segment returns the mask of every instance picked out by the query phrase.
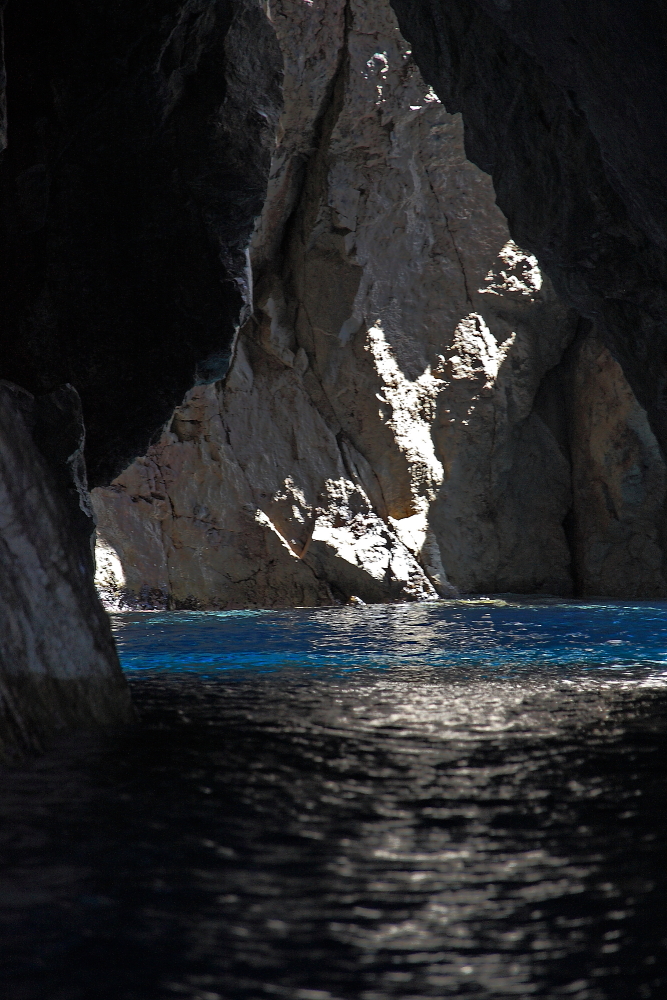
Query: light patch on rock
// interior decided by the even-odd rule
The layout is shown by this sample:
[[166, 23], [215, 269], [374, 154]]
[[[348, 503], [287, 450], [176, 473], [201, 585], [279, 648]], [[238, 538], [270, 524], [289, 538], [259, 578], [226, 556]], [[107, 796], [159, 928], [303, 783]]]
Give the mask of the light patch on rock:
[[410, 466], [415, 511], [424, 506], [424, 501], [434, 500], [443, 479], [443, 468], [434, 451], [431, 429], [435, 411], [434, 403], [440, 388], [437, 380], [432, 375], [428, 366], [425, 371], [414, 380], [408, 379], [397, 363], [379, 320], [366, 331], [368, 349], [373, 359], [375, 370], [382, 383], [382, 390], [375, 395], [380, 405], [379, 416], [392, 430], [395, 447], [405, 456], [405, 461]]
[[491, 269], [486, 276], [485, 285], [478, 290], [484, 294], [495, 294], [503, 296], [513, 293], [530, 297], [541, 290], [544, 280], [537, 259], [533, 256], [525, 253], [510, 239], [498, 254], [498, 265], [496, 269]]
[[116, 594], [120, 594], [126, 589], [126, 581], [122, 563], [116, 551], [103, 539], [97, 539], [95, 547], [95, 584], [100, 592], [111, 597]]
[[[657, 560], [661, 461], [649, 444], [636, 399], [613, 431], [575, 405], [561, 428], [539, 402], [575, 335], [576, 318], [562, 306], [534, 258], [512, 242], [489, 178], [465, 158], [460, 118], [448, 114], [421, 78], [387, 0], [271, 0], [269, 13], [285, 58], [284, 105], [264, 208], [250, 248], [255, 280], [255, 312], [238, 337], [234, 361], [225, 382], [191, 391], [157, 444], [105, 490], [94, 491], [100, 536], [120, 554], [128, 591], [161, 593], [176, 607], [308, 606], [359, 597], [365, 601], [432, 599], [460, 591], [572, 593], [578, 569], [569, 522], [587, 501], [591, 468], [603, 470], [626, 530], [616, 535], [595, 518], [577, 534], [591, 568], [584, 585], [611, 587], [616, 546], [645, 554], [654, 590], [662, 586]], [[579, 352], [586, 393], [611, 399], [609, 365], [592, 364]], [[614, 463], [619, 435], [627, 432], [634, 440], [623, 475]]]

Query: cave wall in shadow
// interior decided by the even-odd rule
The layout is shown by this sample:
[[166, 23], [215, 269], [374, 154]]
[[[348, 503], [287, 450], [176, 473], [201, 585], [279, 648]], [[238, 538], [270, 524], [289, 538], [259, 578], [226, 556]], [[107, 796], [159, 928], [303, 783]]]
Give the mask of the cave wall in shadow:
[[86, 427], [86, 456], [91, 482], [106, 482], [145, 447], [192, 383], [220, 377], [226, 369], [233, 337], [248, 294], [246, 247], [264, 198], [276, 118], [280, 106], [281, 56], [261, 5], [253, 0], [156, 0], [144, 4], [65, 1], [55, 6], [11, 1], [3, 12], [7, 87], [7, 144], [0, 167], [0, 292], [4, 334], [0, 376], [38, 395], [70, 382], [80, 394]]
[[38, 748], [54, 731], [76, 725], [118, 724], [134, 718], [108, 620], [93, 586], [92, 517], [85, 466], [93, 482], [106, 482], [144, 449], [191, 385], [218, 378], [227, 370], [233, 341], [250, 297], [247, 246], [264, 199], [281, 97], [282, 57], [259, 0], [150, 0], [146, 3], [65, 0], [57, 6], [11, 0], [2, 5], [0, 87], [0, 309], [3, 327], [0, 380], [0, 756]]
[[619, 362], [640, 404], [644, 407], [664, 455], [667, 444], [667, 407], [665, 402], [667, 295], [667, 123], [667, 10], [658, 0], [641, 0], [633, 4], [604, 0], [391, 0], [404, 34], [410, 41], [420, 70], [450, 111], [463, 112], [468, 156], [492, 176], [497, 197], [517, 244], [534, 253], [564, 299], [596, 324], [599, 337]]

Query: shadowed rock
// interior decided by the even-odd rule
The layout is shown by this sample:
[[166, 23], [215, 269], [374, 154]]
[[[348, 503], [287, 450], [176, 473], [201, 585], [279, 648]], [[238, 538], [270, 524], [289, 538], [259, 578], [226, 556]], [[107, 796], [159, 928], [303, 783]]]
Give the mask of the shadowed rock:
[[[72, 725], [107, 725], [130, 721], [135, 718], [114, 646], [109, 621], [98, 600], [92, 584], [90, 538], [93, 525], [90, 516], [75, 503], [81, 436], [74, 437], [72, 452], [59, 464], [56, 451], [48, 462], [35, 443], [30, 428], [38, 427], [45, 402], [39, 406], [29, 394], [4, 382], [0, 386], [0, 756], [14, 750], [39, 749], [42, 739], [58, 729]], [[52, 404], [65, 412], [63, 397], [70, 399], [69, 424], [75, 428], [80, 409], [74, 390], [62, 390]], [[69, 489], [64, 483], [70, 468]]]
[[154, 0], [147, 4], [68, 1], [48, 8], [30, 1], [8, 4], [5, 14], [8, 137], [0, 172], [0, 292], [4, 337], [0, 375], [38, 394], [70, 382], [81, 395], [87, 434], [86, 459], [92, 484], [107, 481], [144, 448], [193, 383], [218, 378], [226, 371], [232, 341], [248, 292], [246, 247], [264, 197], [280, 95], [281, 57], [261, 5], [253, 0]]
[[250, 298], [247, 245], [263, 201], [280, 102], [281, 57], [262, 5], [254, 0], [151, 0], [147, 3], [67, 0], [49, 8], [32, 1], [3, 4], [3, 64], [0, 68], [0, 289], [3, 332], [0, 378], [7, 380], [0, 393], [0, 674], [1, 738], [7, 747], [36, 748], [45, 734], [64, 726], [120, 722], [133, 716], [108, 623], [92, 584], [91, 517], [86, 480], [105, 483], [142, 451], [192, 384], [220, 378], [227, 369], [233, 340]]
[[667, 372], [667, 62], [664, 57], [667, 13], [660, 0], [640, 0], [632, 4], [613, 0], [392, 0], [403, 34], [409, 39], [422, 73], [451, 112], [463, 112], [467, 155], [493, 178], [498, 201], [518, 245], [534, 253], [564, 299], [597, 325], [597, 332], [621, 366], [639, 402], [645, 408], [664, 455], [667, 445], [667, 409], [664, 396]]

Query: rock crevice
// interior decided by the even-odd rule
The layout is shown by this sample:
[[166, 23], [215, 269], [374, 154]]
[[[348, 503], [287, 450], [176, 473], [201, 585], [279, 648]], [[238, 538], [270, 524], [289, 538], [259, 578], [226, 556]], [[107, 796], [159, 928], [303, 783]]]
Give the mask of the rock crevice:
[[419, 73], [387, 2], [296, 4], [285, 1], [270, 7], [285, 62], [284, 103], [266, 202], [250, 249], [256, 278], [254, 314], [239, 335], [234, 361], [224, 383], [191, 392], [158, 443], [121, 475], [111, 489], [95, 491], [101, 543], [117, 562], [116, 584], [136, 599], [157, 593], [174, 606], [230, 607], [317, 604], [356, 595], [365, 600], [421, 599], [463, 591], [573, 592], [573, 559], [563, 525], [573, 509], [571, 462], [534, 405], [538, 390], [576, 335], [578, 316], [562, 305], [534, 258], [513, 243], [488, 178], [465, 157], [460, 119], [447, 113]]

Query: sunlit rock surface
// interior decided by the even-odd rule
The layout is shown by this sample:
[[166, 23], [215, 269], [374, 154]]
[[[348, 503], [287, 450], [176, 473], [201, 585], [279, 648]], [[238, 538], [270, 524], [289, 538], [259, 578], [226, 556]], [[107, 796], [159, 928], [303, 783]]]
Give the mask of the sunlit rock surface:
[[[239, 336], [232, 369], [224, 382], [191, 391], [159, 441], [106, 489], [94, 491], [100, 543], [122, 567], [114, 574], [100, 572], [100, 585], [111, 602], [202, 607], [317, 605], [357, 595], [365, 600], [426, 599], [459, 591], [572, 592], [623, 594], [628, 582], [611, 567], [637, 572], [626, 546], [630, 538], [658, 538], [659, 501], [647, 516], [641, 503], [625, 507], [623, 531], [611, 530], [588, 494], [604, 490], [588, 456], [593, 448], [604, 477], [621, 475], [612, 455], [627, 420], [647, 421], [618, 368], [617, 390], [625, 401], [611, 436], [587, 416], [586, 396], [605, 396], [603, 372], [590, 365], [587, 328], [578, 327], [576, 363], [557, 397], [547, 383], [577, 334], [577, 317], [560, 303], [535, 260], [512, 242], [489, 177], [465, 158], [461, 120], [447, 113], [418, 72], [387, 1], [291, 3], [272, 3], [271, 15], [285, 59], [284, 107], [265, 206], [254, 237], [255, 313]], [[653, 451], [650, 482], [663, 476], [661, 456]], [[660, 571], [653, 565], [648, 595], [660, 592]], [[607, 547], [603, 570], [596, 541], [601, 531]]]
[[667, 370], [667, 65], [665, 58], [667, 8], [662, 0], [603, 0], [390, 0], [419, 67], [449, 111], [463, 113], [468, 156], [492, 176], [499, 203], [517, 243], [536, 255], [563, 299], [596, 324], [598, 335], [616, 358], [648, 418], [663, 452], [667, 454], [667, 410], [664, 393]]

